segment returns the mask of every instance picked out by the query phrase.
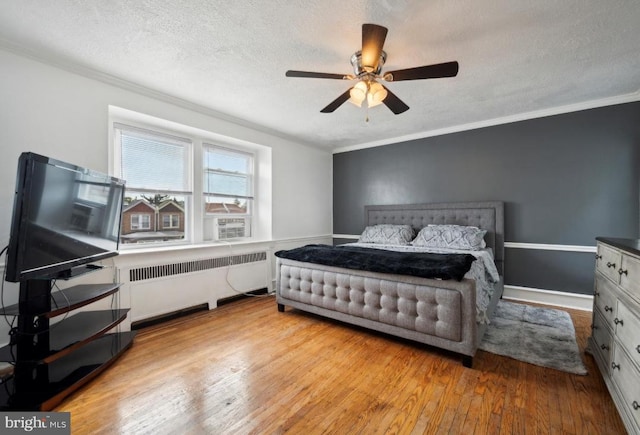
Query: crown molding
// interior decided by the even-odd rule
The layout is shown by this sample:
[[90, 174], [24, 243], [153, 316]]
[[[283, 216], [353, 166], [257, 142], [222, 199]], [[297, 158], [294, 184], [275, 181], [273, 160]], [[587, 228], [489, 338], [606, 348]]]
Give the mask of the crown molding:
[[298, 139], [261, 125], [223, 113], [205, 106], [144, 86], [72, 61], [63, 57], [50, 54], [43, 51], [34, 49], [0, 38], [0, 49], [77, 75], [91, 79], [167, 103], [238, 126], [275, 137], [298, 145], [302, 145], [327, 151], [317, 144], [303, 142]]
[[[218, 111], [135, 83], [75, 62], [63, 57], [28, 47], [0, 38], [0, 48], [17, 55], [91, 79], [161, 101], [232, 124], [281, 139], [292, 143], [326, 151], [327, 149], [320, 144], [303, 142], [296, 138], [273, 129], [239, 118]], [[334, 148], [330, 153], [335, 154], [393, 144], [424, 138], [444, 135], [454, 133], [555, 115], [632, 102], [640, 101], [640, 90], [633, 93], [524, 113], [470, 123], [458, 125], [375, 141]]]
[[336, 148], [333, 151], [334, 154], [405, 142], [418, 139], [443, 135], [505, 124], [568, 113], [608, 106], [640, 101], [640, 90], [633, 93], [561, 106], [486, 120], [426, 131], [411, 134], [393, 138]]

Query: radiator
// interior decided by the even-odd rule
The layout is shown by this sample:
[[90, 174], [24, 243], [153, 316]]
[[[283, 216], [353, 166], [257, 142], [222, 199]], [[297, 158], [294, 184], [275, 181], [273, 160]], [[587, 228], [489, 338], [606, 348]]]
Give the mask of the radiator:
[[159, 316], [207, 303], [210, 309], [215, 308], [218, 300], [246, 292], [270, 287], [271, 280], [266, 252], [255, 252], [221, 257], [192, 259], [178, 262], [120, 269], [120, 279], [128, 290], [131, 303], [130, 320], [134, 322]]

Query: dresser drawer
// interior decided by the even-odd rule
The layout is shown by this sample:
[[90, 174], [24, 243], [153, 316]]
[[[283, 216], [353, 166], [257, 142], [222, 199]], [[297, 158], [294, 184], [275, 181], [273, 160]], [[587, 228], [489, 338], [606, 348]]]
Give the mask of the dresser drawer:
[[620, 275], [618, 272], [621, 266], [621, 258], [622, 254], [616, 250], [599, 243], [597, 247], [598, 255], [596, 263], [596, 269], [605, 276], [606, 276], [614, 282], [618, 284]]
[[619, 271], [620, 286], [636, 299], [640, 300], [640, 260], [631, 256], [623, 254], [621, 260], [621, 265]]
[[638, 366], [640, 368], [640, 319], [636, 316], [621, 302], [619, 302], [616, 319], [618, 319], [615, 332], [621, 347], [624, 348]]
[[614, 319], [616, 316], [616, 307], [617, 303], [615, 293], [616, 295], [615, 285], [601, 275], [596, 275], [595, 282], [594, 303], [608, 323], [611, 329], [614, 329]]
[[604, 363], [604, 367], [608, 374], [609, 373], [611, 358], [610, 358], [613, 342], [612, 333], [606, 326], [606, 319], [605, 321], [599, 313], [595, 310], [593, 320], [593, 327], [592, 338], [597, 348], [592, 350], [597, 353], [603, 358], [601, 358]]
[[636, 428], [640, 428], [640, 374], [622, 350], [616, 346], [614, 352], [611, 364], [611, 375], [614, 382], [622, 394], [624, 410], [620, 410], [631, 417], [635, 423]]

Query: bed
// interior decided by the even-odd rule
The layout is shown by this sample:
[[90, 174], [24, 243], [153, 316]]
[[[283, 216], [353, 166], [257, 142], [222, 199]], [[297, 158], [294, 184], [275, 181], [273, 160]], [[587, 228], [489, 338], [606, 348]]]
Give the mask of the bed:
[[[446, 267], [439, 269], [441, 274], [434, 278], [415, 275], [413, 270], [402, 268], [400, 272], [390, 272], [385, 269], [360, 270], [352, 268], [351, 259], [360, 255], [358, 251], [365, 248], [359, 243], [336, 247], [307, 246], [303, 249], [327, 250], [327, 257], [345, 259], [322, 264], [291, 250], [276, 252], [276, 299], [278, 310], [284, 312], [285, 306], [454, 352], [461, 355], [464, 367], [471, 367], [491, 315], [503, 293], [504, 249], [504, 204], [500, 201], [443, 203], [365, 206], [365, 227], [361, 240], [369, 229], [397, 226], [411, 227], [416, 241], [417, 235], [430, 234], [433, 228], [457, 226], [481, 229], [482, 248], [470, 252], [435, 248], [436, 254], [425, 254], [440, 258], [445, 256], [453, 262], [469, 263], [469, 253], [475, 257], [471, 264], [478, 265], [486, 261], [479, 258], [479, 251], [488, 252], [493, 259], [494, 272], [484, 271], [491, 288], [487, 290], [487, 282], [473, 277], [470, 270], [462, 275], [450, 275]], [[388, 250], [400, 259], [411, 258], [405, 265], [414, 266], [413, 257], [403, 257], [401, 252], [416, 250], [410, 245], [393, 247], [376, 244], [373, 251]], [[342, 256], [336, 256], [331, 249], [335, 249]], [[366, 263], [387, 263], [379, 261], [366, 261]]]

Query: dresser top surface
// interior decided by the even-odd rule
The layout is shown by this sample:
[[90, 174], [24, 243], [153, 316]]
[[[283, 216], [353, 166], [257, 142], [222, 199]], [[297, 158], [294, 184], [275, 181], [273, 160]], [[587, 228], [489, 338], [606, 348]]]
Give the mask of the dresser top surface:
[[607, 237], [596, 237], [597, 241], [607, 244], [627, 252], [640, 256], [640, 239], [609, 238]]

